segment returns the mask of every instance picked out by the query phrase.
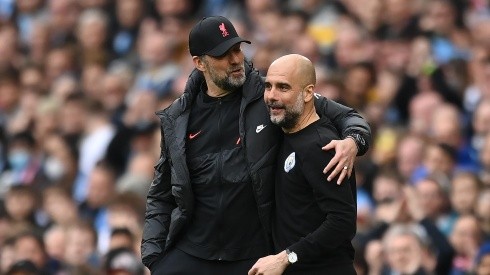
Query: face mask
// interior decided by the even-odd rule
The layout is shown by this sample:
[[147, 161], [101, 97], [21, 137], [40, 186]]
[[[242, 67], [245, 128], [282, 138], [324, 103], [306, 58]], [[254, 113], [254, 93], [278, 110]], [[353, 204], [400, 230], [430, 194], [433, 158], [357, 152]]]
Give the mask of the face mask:
[[29, 163], [30, 155], [26, 150], [17, 150], [13, 151], [9, 154], [8, 159], [10, 165], [13, 170], [21, 170], [27, 167], [28, 163]]
[[52, 180], [57, 180], [61, 178], [65, 173], [65, 168], [63, 164], [59, 159], [52, 157], [48, 157], [45, 161], [44, 167], [44, 171], [47, 177]]

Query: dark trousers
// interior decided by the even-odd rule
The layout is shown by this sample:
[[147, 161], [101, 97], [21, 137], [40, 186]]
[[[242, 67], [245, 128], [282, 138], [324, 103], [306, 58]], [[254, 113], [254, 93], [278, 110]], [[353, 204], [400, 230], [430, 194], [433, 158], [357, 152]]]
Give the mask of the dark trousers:
[[252, 266], [259, 259], [252, 259], [236, 261], [228, 261], [206, 260], [192, 256], [176, 248], [173, 248], [160, 260], [153, 265], [151, 271], [151, 275], [236, 275], [246, 275]]

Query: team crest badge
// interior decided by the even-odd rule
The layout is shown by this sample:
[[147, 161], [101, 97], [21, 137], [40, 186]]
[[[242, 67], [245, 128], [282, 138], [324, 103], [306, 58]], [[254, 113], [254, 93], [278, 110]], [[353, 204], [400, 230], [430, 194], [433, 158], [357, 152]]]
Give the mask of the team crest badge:
[[284, 170], [287, 174], [293, 167], [294, 169], [295, 163], [295, 152], [292, 152], [286, 159], [284, 165]]
[[219, 25], [219, 29], [222, 33], [222, 36], [225, 37], [229, 35], [229, 34], [224, 23], [221, 23], [221, 25]]

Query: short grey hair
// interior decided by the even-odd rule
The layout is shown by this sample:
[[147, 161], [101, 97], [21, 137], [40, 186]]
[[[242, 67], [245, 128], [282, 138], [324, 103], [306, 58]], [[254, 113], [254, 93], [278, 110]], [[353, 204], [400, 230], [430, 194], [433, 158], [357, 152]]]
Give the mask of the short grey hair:
[[387, 247], [388, 243], [390, 242], [392, 238], [399, 236], [404, 236], [408, 235], [410, 236], [414, 236], [422, 247], [426, 248], [430, 248], [431, 244], [431, 240], [426, 231], [420, 224], [414, 223], [409, 224], [393, 224], [384, 235], [383, 240], [383, 247]]

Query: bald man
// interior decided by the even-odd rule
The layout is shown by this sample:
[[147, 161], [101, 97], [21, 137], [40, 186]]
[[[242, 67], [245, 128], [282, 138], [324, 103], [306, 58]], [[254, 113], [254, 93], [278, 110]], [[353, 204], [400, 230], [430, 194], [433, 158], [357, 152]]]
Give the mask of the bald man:
[[356, 274], [353, 265], [354, 251], [351, 241], [356, 232], [356, 218], [355, 177], [348, 178], [342, 185], [328, 184], [320, 169], [334, 157], [334, 152], [320, 150], [323, 144], [339, 138], [334, 126], [327, 118], [320, 118], [315, 109], [314, 102], [315, 72], [313, 64], [304, 56], [294, 54], [284, 56], [274, 61], [270, 66], [266, 77], [264, 99], [269, 111], [271, 122], [283, 128], [284, 140], [279, 153], [276, 175], [275, 189], [276, 207], [273, 228], [273, 239], [277, 254], [264, 257], [258, 260], [248, 273], [266, 275], [283, 274]]

